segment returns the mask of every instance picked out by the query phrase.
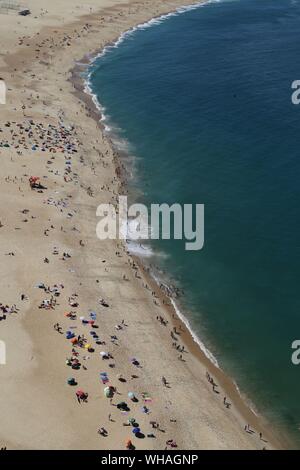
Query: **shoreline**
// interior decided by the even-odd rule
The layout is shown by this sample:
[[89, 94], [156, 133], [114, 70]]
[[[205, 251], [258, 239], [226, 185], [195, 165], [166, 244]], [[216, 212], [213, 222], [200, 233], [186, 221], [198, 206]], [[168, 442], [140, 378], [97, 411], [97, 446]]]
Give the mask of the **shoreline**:
[[[53, 322], [59, 320], [65, 329], [69, 326], [61, 311], [51, 312], [51, 318], [35, 309], [41, 297], [31, 288], [38, 279], [45, 280], [50, 285], [62, 280], [66, 283], [68, 295], [79, 292], [81, 309], [85, 311], [96, 305], [98, 293], [112, 304], [109, 318], [100, 313], [102, 334], [109, 338], [112, 326], [119, 322], [125, 312], [130, 325], [134, 325], [122, 338], [122, 350], [109, 344], [123, 373], [128, 377], [132, 370], [123, 357], [131, 357], [135, 352], [132, 345], [140, 352], [143, 364], [141, 384], [136, 386], [139, 393], [147, 388], [155, 398], [154, 415], [167, 430], [168, 436], [175, 437], [181, 448], [237, 448], [260, 449], [261, 445], [258, 439], [243, 433], [243, 423], [247, 422], [267, 437], [272, 448], [287, 447], [283, 439], [277, 438], [262, 417], [253, 416], [229, 377], [214, 367], [195, 342], [180, 320], [164, 302], [169, 302], [142, 264], [137, 272], [133, 266], [141, 261], [125, 252], [117, 256], [118, 244], [111, 242], [100, 248], [93, 231], [96, 222], [95, 204], [110, 197], [114, 200], [115, 194], [123, 184], [122, 165], [110, 139], [103, 135], [103, 128], [93, 102], [80, 88], [79, 78], [69, 75], [75, 64], [83, 63], [76, 57], [84, 57], [83, 61], [93, 53], [83, 51], [102, 49], [126, 28], [150, 17], [160, 16], [158, 10], [169, 10], [185, 2], [168, 2], [162, 6], [159, 2], [145, 3], [141, 1], [117, 3], [109, 7], [105, 2], [92, 13], [70, 15], [70, 6], [51, 19], [37, 31], [35, 23], [31, 24], [30, 47], [24, 50], [11, 41], [5, 45], [10, 52], [5, 59], [4, 74], [16, 94], [7, 118], [26, 122], [27, 116], [49, 122], [49, 116], [55, 121], [61, 105], [57, 94], [63, 103], [67, 123], [76, 123], [76, 134], [86, 145], [79, 150], [86, 160], [83, 167], [77, 157], [73, 162], [74, 182], [68, 185], [61, 177], [64, 171], [62, 159], [55, 161], [59, 174], [52, 171], [43, 155], [23, 155], [23, 160], [36, 174], [47, 175], [50, 195], [58, 191], [61, 197], [69, 198], [79, 216], [80, 237], [85, 239], [89, 250], [78, 249], [79, 236], [74, 237], [71, 222], [67, 222], [50, 207], [43, 206], [43, 198], [28, 192], [27, 185], [21, 181], [20, 200], [10, 202], [8, 209], [13, 214], [25, 205], [22, 199], [26, 194], [26, 202], [39, 221], [39, 226], [33, 228], [20, 239], [13, 232], [13, 223], [5, 213], [8, 223], [4, 248], [8, 251], [12, 242], [19, 253], [26, 242], [27, 252], [14, 261], [17, 270], [30, 260], [30, 272], [18, 276], [18, 292], [30, 292], [30, 302], [11, 323], [5, 324], [2, 332], [8, 345], [17, 344], [13, 359], [3, 371], [3, 402], [0, 406], [3, 423], [0, 439], [11, 448], [83, 448], [119, 448], [125, 436], [121, 416], [112, 414], [120, 428], [111, 425], [110, 436], [105, 443], [95, 434], [99, 422], [108, 427], [107, 414], [111, 408], [103, 399], [96, 377], [99, 373], [99, 364], [93, 356], [89, 362], [89, 373], [78, 371], [78, 382], [88, 387], [92, 402], [82, 408], [70, 398], [65, 385], [66, 369], [64, 357], [69, 354], [69, 347], [53, 330]], [[81, 254], [69, 264], [68, 270], [52, 257], [49, 270], [35, 262], [36, 246], [45, 254], [49, 251], [49, 240], [41, 237], [40, 229], [50, 218], [54, 226], [64, 223], [64, 232], [55, 231], [50, 244]], [[181, 338], [189, 352], [187, 366], [181, 366], [174, 355], [166, 335], [155, 319], [159, 312], [167, 313], [171, 324], [182, 330]], [[226, 411], [203, 377], [208, 369], [234, 405], [230, 413]], [[15, 272], [10, 273], [5, 262], [3, 275], [7, 280], [3, 290], [10, 302], [15, 302]], [[47, 42], [49, 37], [54, 38], [53, 57], [48, 57], [50, 48], [46, 45], [42, 61], [36, 62], [37, 46], [42, 43], [41, 35]], [[12, 160], [5, 160], [4, 174], [17, 174], [21, 180], [24, 170]], [[172, 378], [172, 389], [161, 389], [157, 376], [167, 369]], [[153, 299], [132, 273], [138, 273], [156, 294], [160, 304], [159, 308], [153, 305]], [[147, 440], [138, 442], [140, 448], [162, 448], [165, 437], [158, 435], [156, 442]], [[30, 64], [36, 75], [40, 74], [48, 88], [43, 88], [39, 81], [26, 75], [26, 69]], [[27, 85], [29, 109], [25, 112], [19, 109]], [[126, 385], [118, 383], [114, 370], [109, 370], [122, 395], [127, 393]], [[32, 91], [44, 94], [42, 103], [33, 100]], [[28, 405], [29, 400], [34, 400], [37, 416], [33, 416]], [[15, 384], [16, 375], [23, 391], [22, 396], [18, 395]], [[125, 272], [130, 278], [130, 282], [123, 286], [121, 275]], [[175, 413], [179, 426], [170, 425], [169, 418]], [[90, 186], [95, 190], [96, 203], [87, 193]], [[140, 416], [143, 427], [147, 427], [147, 416]], [[28, 427], [34, 431], [32, 440], [25, 432]], [[20, 65], [20, 76], [15, 72], [16, 62]], [[68, 308], [63, 297], [60, 310]], [[76, 42], [79, 27], [83, 38]], [[71, 45], [59, 41], [66, 36]], [[16, 407], [15, 424], [11, 416]], [[94, 29], [84, 28], [89, 21]], [[37, 417], [42, 416], [45, 420], [44, 426]], [[104, 189], [97, 192], [97, 187], [102, 183]], [[192, 405], [196, 400], [199, 405], [195, 410]], [[106, 261], [105, 271], [99, 263]], [[189, 380], [189, 389], [186, 393], [186, 380]], [[95, 433], [87, 436], [85, 429]], [[50, 65], [43, 68], [45, 59]], [[20, 38], [21, 34], [13, 22]]]
[[[143, 272], [143, 277], [157, 295], [159, 299], [163, 301], [164, 307], [169, 319], [175, 327], [180, 327], [184, 332], [183, 342], [199, 362], [205, 365], [209, 373], [213, 375], [221, 386], [223, 391], [231, 398], [234, 404], [251, 428], [262, 430], [264, 435], [277, 449], [291, 445], [288, 439], [282, 440], [278, 433], [270, 430], [271, 424], [257, 411], [254, 403], [241, 391], [233, 378], [226, 374], [214, 356], [199, 337], [197, 333], [193, 331], [188, 319], [172, 297], [164, 293], [160, 287], [159, 282], [151, 271], [142, 255], [133, 254], [125, 243], [125, 247], [128, 253]], [[84, 78], [80, 76], [80, 68], [89, 69], [93, 63], [118, 46], [130, 36], [140, 29], [145, 29], [156, 25], [169, 18], [206, 5], [212, 3], [218, 3], [218, 0], [204, 0], [194, 4], [188, 5], [165, 14], [154, 17], [147, 21], [134, 26], [120, 34], [118, 38], [109, 42], [102, 48], [94, 52], [88, 60], [86, 56], [79, 60], [79, 66], [72, 69], [72, 80], [73, 84], [79, 85], [78, 95], [85, 104], [91, 101], [94, 110], [92, 110], [93, 117], [110, 143], [114, 155], [117, 161], [117, 168], [123, 168], [123, 173], [127, 173], [126, 164], [122, 160], [122, 154], [128, 155], [126, 150], [122, 151], [113, 138], [118, 136], [111, 133], [111, 128], [105, 124], [106, 119], [103, 107], [92, 90], [90, 80], [90, 73]], [[120, 185], [127, 190], [130, 185], [124, 176], [119, 175]]]

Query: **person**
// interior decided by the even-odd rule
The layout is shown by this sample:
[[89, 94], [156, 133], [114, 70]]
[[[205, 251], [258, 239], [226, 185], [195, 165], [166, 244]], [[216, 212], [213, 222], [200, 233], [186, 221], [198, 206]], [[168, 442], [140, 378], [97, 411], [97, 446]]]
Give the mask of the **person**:
[[172, 439], [170, 439], [166, 441], [166, 446], [169, 446], [173, 448], [177, 447], [177, 443]]
[[101, 427], [98, 431], [98, 433], [104, 437], [106, 437], [108, 434], [107, 430], [103, 427]]
[[76, 392], [76, 396], [79, 404], [80, 403], [82, 402], [80, 401], [87, 402], [88, 397], [88, 393], [80, 392], [82, 391], [78, 391]]
[[153, 429], [158, 429], [159, 428], [159, 424], [158, 423], [154, 421], [150, 421], [150, 423]]
[[165, 377], [163, 376], [161, 377], [162, 383], [164, 386], [167, 386], [167, 381]]
[[131, 450], [135, 450], [135, 447], [130, 439], [126, 442], [126, 449]]
[[62, 328], [59, 323], [56, 323], [54, 326], [54, 328], [57, 332], [62, 333]]

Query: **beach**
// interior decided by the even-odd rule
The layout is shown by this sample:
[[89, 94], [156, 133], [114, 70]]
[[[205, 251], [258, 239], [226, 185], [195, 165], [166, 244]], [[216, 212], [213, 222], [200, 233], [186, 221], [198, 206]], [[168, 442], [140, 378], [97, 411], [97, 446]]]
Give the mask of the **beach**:
[[[100, 117], [80, 78], [81, 64], [85, 64], [108, 44], [113, 42], [125, 31], [152, 18], [169, 12], [192, 1], [122, 1], [94, 0], [87, 2], [30, 0], [26, 2], [32, 13], [27, 17], [0, 13], [2, 53], [0, 59], [0, 74], [7, 86], [7, 102], [0, 106], [1, 204], [1, 274], [0, 301], [3, 307], [0, 317], [0, 339], [6, 343], [6, 365], [0, 366], [1, 393], [0, 416], [0, 446], [10, 449], [125, 449], [129, 439], [136, 449], [280, 449], [289, 445], [261, 416], [256, 415], [228, 377], [206, 357], [175, 313], [170, 301], [149, 276], [139, 259], [132, 257], [122, 243], [113, 240], [101, 241], [96, 238], [96, 209], [100, 203], [117, 203], [117, 195], [126, 191], [121, 177], [122, 163], [99, 121]], [[141, 436], [132, 434], [132, 423], [138, 424]], [[182, 349], [183, 361], [173, 342]], [[69, 378], [74, 378], [75, 386], [67, 384]], [[117, 405], [125, 402], [127, 407]]]

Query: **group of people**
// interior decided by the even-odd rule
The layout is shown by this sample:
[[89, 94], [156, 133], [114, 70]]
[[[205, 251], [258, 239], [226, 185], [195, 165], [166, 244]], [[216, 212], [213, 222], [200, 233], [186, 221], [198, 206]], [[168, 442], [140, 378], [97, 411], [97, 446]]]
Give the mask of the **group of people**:
[[[53, 154], [58, 153], [63, 153], [66, 155], [71, 155], [77, 152], [80, 144], [79, 140], [74, 135], [74, 128], [65, 126], [61, 120], [58, 125], [38, 123], [31, 119], [28, 119], [23, 122], [17, 123], [8, 120], [4, 125], [9, 135], [7, 137], [0, 141], [0, 147], [5, 148], [13, 148], [20, 154], [24, 151], [34, 151], [49, 152]], [[0, 128], [1, 131], [5, 130]]]
[[14, 304], [10, 306], [6, 304], [0, 303], [0, 320], [2, 320], [6, 319], [6, 316], [15, 313], [17, 313], [19, 309], [18, 309], [16, 305]]

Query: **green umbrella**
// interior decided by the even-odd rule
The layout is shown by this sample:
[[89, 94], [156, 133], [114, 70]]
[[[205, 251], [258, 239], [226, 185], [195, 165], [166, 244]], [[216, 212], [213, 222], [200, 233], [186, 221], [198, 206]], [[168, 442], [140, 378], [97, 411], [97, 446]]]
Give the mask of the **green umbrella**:
[[108, 398], [112, 397], [112, 392], [110, 388], [111, 387], [106, 387], [104, 390], [104, 395]]

